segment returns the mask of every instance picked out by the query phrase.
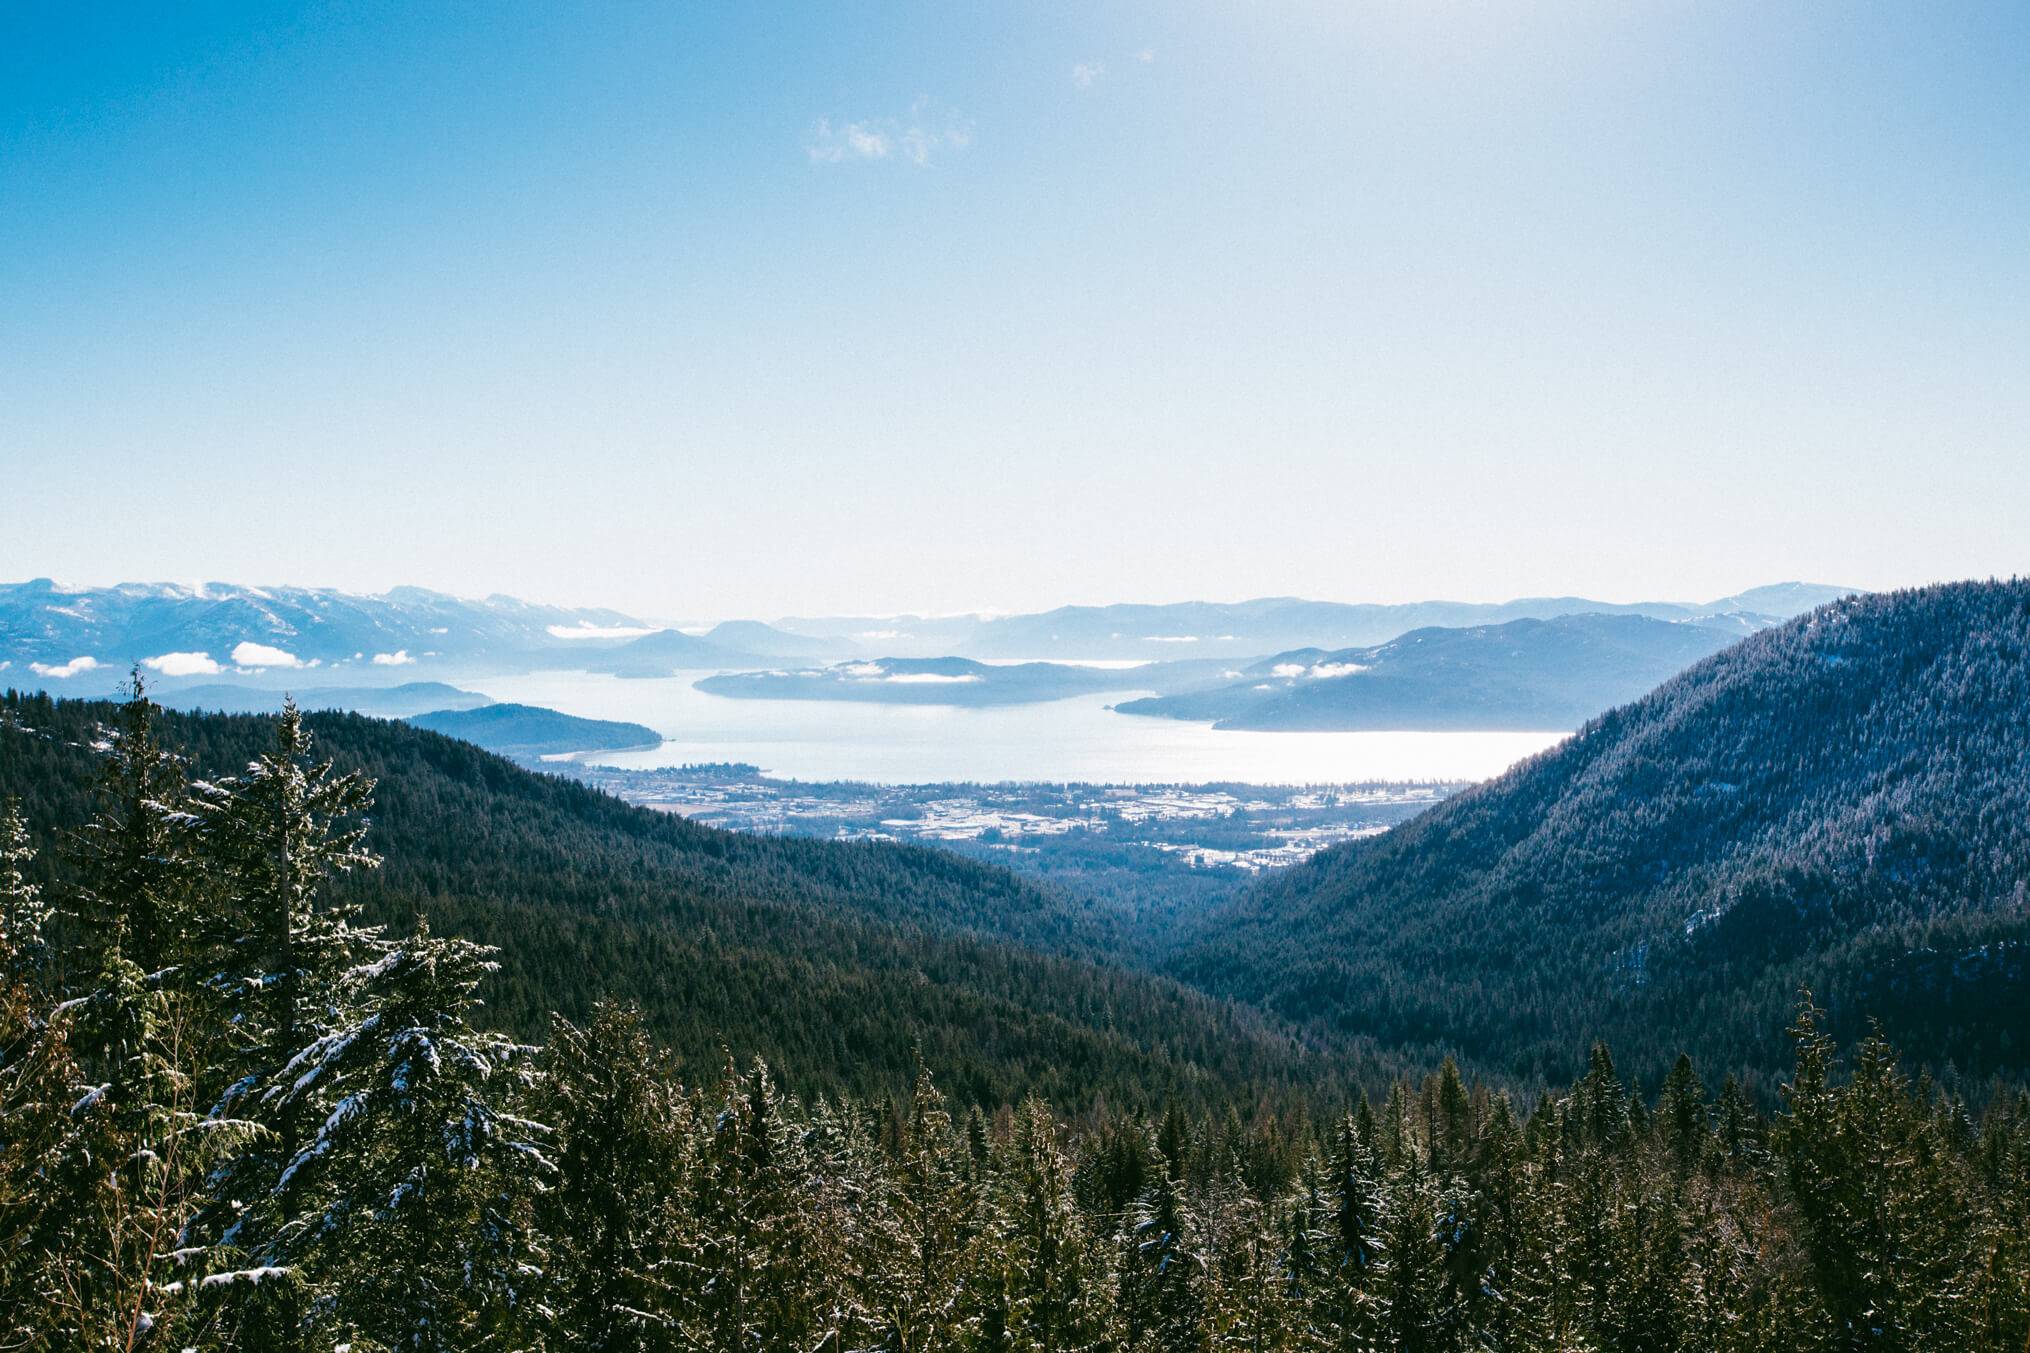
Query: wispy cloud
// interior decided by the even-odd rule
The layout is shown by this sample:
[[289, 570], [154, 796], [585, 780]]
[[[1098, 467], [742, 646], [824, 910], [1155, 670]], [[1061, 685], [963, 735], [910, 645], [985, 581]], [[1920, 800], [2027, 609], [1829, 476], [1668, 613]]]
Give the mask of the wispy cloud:
[[[1070, 70], [1072, 82], [1081, 90], [1090, 89], [1108, 74], [1109, 68], [1104, 60], [1094, 59], [1075, 63]], [[1149, 48], [1142, 48], [1129, 54], [1127, 60], [1134, 65], [1147, 66], [1155, 63], [1155, 52]]]
[[839, 123], [828, 117], [818, 118], [804, 144], [810, 162], [827, 164], [879, 162], [894, 159], [922, 168], [942, 154], [966, 150], [973, 140], [973, 123], [954, 110], [924, 96], [912, 102], [906, 117], [886, 117]]
[[893, 149], [890, 137], [875, 124], [862, 122], [835, 127], [829, 118], [819, 118], [805, 147], [813, 162], [838, 163], [850, 160], [877, 160], [887, 158]]

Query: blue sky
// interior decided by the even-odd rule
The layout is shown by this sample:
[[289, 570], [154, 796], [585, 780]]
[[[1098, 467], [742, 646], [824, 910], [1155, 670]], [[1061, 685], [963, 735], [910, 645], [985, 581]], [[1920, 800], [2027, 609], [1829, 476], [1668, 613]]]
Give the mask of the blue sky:
[[1183, 3], [1159, 5], [12, 6], [0, 23], [0, 575], [432, 586], [619, 606], [666, 618], [1300, 594], [1349, 600], [1581, 592], [1615, 598], [1715, 595], [1788, 576], [1878, 586], [2030, 567], [2030, 5]]

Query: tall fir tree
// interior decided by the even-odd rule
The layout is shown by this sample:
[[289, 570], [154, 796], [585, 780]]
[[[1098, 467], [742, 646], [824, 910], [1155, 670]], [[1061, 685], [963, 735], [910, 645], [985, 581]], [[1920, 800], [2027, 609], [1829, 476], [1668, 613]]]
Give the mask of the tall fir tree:
[[676, 1321], [672, 1285], [674, 1197], [683, 1163], [684, 1110], [670, 1068], [649, 1040], [638, 1010], [602, 1001], [585, 1027], [555, 1020], [543, 1078], [543, 1117], [555, 1127], [556, 1182], [538, 1200], [535, 1219], [550, 1242], [545, 1287], [550, 1336], [555, 1346], [595, 1353], [641, 1353], [663, 1346]]
[[53, 911], [29, 873], [36, 855], [17, 799], [10, 798], [0, 803], [0, 978], [38, 985], [45, 979], [51, 956], [49, 929]]
[[93, 748], [100, 754], [96, 813], [71, 839], [71, 857], [77, 880], [71, 910], [88, 952], [87, 980], [96, 977], [107, 955], [117, 953], [154, 982], [174, 974], [187, 986], [194, 974], [167, 972], [193, 957], [197, 871], [189, 845], [186, 771], [182, 758], [164, 747], [155, 731], [159, 713], [136, 666], [113, 724], [101, 728]]
[[[290, 1268], [291, 1199], [281, 1185], [283, 1173], [302, 1149], [321, 1108], [314, 1097], [297, 1093], [287, 1069], [306, 1048], [357, 1018], [348, 1005], [362, 990], [346, 976], [366, 955], [385, 951], [376, 932], [357, 927], [357, 905], [330, 900], [329, 879], [380, 863], [364, 843], [373, 782], [311, 758], [312, 739], [291, 699], [274, 723], [273, 742], [238, 775], [192, 783], [187, 835], [210, 880], [194, 943], [207, 975], [201, 992], [219, 1010], [222, 1039], [204, 1087], [215, 1118], [248, 1118], [268, 1129], [222, 1166], [200, 1229], [237, 1249], [251, 1265]], [[280, 1349], [297, 1348], [308, 1335], [302, 1286], [280, 1281], [256, 1291], [226, 1293], [245, 1343]]]
[[286, 1217], [275, 1241], [277, 1257], [315, 1276], [312, 1318], [328, 1336], [428, 1353], [521, 1346], [538, 1320], [541, 1239], [532, 1226], [534, 1197], [554, 1176], [545, 1126], [523, 1115], [534, 1085], [533, 1049], [472, 1026], [479, 984], [496, 968], [491, 949], [460, 939], [436, 937], [420, 920], [416, 932], [347, 977], [358, 988], [341, 1004], [352, 1018], [299, 1053], [279, 1079], [294, 1107], [320, 1110], [323, 1122], [284, 1167], [275, 1190]]

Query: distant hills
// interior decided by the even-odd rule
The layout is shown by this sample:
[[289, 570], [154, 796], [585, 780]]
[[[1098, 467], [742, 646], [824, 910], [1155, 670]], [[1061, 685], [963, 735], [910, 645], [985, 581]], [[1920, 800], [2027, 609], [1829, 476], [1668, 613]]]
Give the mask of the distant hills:
[[1381, 645], [1325, 651], [1312, 647], [1285, 652], [1246, 667], [1238, 680], [1212, 689], [1136, 700], [1116, 706], [1121, 713], [1212, 721], [1217, 728], [1284, 731], [1500, 729], [1551, 730], [1572, 728], [1610, 707], [1638, 696], [1688, 665], [1772, 622], [1740, 613], [1710, 619], [1666, 621], [1624, 612], [1516, 620], [1497, 625], [1418, 629]]
[[1775, 1070], [1790, 1057], [1776, 1031], [1805, 983], [1850, 1033], [1874, 1017], [1911, 1056], [1973, 1076], [2030, 1072], [2030, 581], [1961, 584], [1844, 600], [1748, 638], [1586, 726], [1560, 746], [1374, 840], [1332, 850], [1265, 882], [1200, 923], [1172, 970], [1214, 992], [1257, 1002], [1290, 1019], [1424, 1054], [1446, 1049], [1517, 1076], [1564, 1079], [1583, 1067], [1586, 1042], [1602, 1035], [1643, 1076], [1685, 1047], [1705, 1064]]
[[581, 664], [586, 670], [631, 678], [656, 678], [672, 676], [677, 672], [749, 667], [771, 661], [771, 655], [730, 647], [711, 638], [672, 629], [661, 629], [600, 651], [582, 653]]
[[853, 644], [840, 640], [795, 633], [757, 621], [747, 620], [730, 620], [716, 625], [700, 637], [722, 652], [753, 655], [765, 658], [815, 659], [833, 656], [848, 656], [860, 650]]
[[585, 751], [610, 750], [659, 746], [664, 739], [653, 729], [637, 723], [581, 718], [545, 708], [500, 702], [474, 708], [441, 710], [408, 716], [406, 721], [417, 727], [470, 741], [488, 750], [520, 760]]

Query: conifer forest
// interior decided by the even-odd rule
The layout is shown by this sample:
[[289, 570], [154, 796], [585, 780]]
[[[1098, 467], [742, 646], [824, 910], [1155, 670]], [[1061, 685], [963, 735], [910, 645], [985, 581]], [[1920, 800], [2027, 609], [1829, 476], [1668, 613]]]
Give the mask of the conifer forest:
[[[2030, 1337], [2030, 1097], [2000, 1091], [1973, 1100], [1908, 1071], [1879, 1035], [1837, 1047], [1808, 992], [1796, 1003], [1789, 1070], [1763, 1094], [1682, 1059], [1653, 1087], [1629, 1082], [1602, 1045], [1574, 1084], [1531, 1089], [1463, 1074], [1450, 1058], [1427, 1072], [1131, 1102], [955, 1097], [921, 1060], [888, 1087], [792, 1093], [761, 1058], [675, 1059], [637, 1005], [598, 998], [532, 1036], [496, 1029], [485, 1000], [497, 950], [430, 925], [371, 922], [360, 901], [375, 887], [374, 781], [327, 758], [297, 712], [250, 722], [267, 740], [234, 774], [196, 774], [142, 692], [95, 726], [88, 811], [48, 846], [11, 799], [0, 826], [0, 1349], [1113, 1350], [1661, 1350], [2022, 1348]], [[43, 703], [16, 702], [6, 732], [26, 738]]]

